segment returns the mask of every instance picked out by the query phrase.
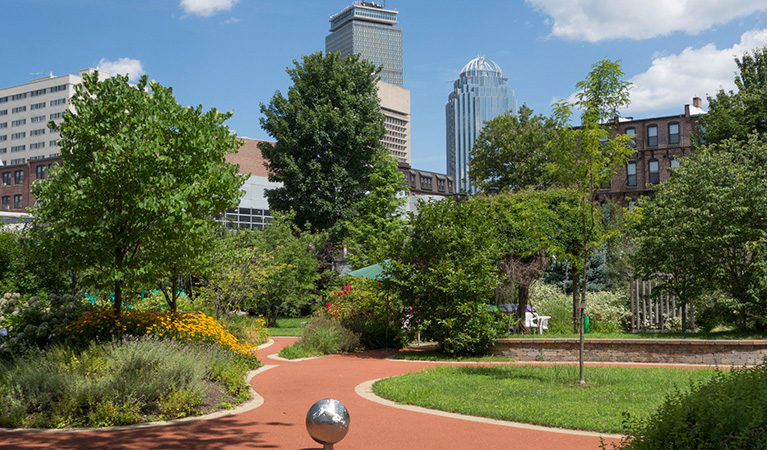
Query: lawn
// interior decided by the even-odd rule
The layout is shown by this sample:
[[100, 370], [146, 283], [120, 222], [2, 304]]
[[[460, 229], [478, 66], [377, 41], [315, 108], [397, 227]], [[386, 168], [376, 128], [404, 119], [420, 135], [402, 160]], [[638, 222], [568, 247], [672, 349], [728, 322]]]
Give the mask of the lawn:
[[277, 318], [277, 326], [268, 328], [269, 336], [283, 336], [296, 337], [301, 335], [305, 327], [301, 326], [301, 323], [308, 322], [312, 318], [309, 316], [301, 316], [303, 317], [289, 318]]
[[569, 365], [537, 366], [491, 366], [456, 366], [442, 367], [377, 381], [372, 390], [379, 396], [401, 403], [465, 414], [540, 425], [612, 433], [623, 433], [623, 413], [628, 412], [634, 417], [648, 415], [656, 410], [667, 394], [673, 392], [675, 388], [688, 389], [691, 383], [709, 380], [716, 371], [712, 369], [685, 369], [606, 367], [586, 367], [587, 386], [581, 387], [578, 383], [578, 367]]

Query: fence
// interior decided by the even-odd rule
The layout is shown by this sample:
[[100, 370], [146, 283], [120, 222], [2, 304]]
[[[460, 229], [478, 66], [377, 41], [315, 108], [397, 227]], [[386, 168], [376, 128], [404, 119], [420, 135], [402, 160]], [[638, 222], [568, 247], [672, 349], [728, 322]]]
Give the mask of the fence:
[[[682, 317], [682, 306], [677, 304], [676, 298], [667, 293], [657, 290], [659, 280], [643, 280], [630, 277], [631, 326], [631, 332], [648, 331], [667, 331], [668, 321]], [[690, 313], [689, 305], [684, 305], [688, 318]]]

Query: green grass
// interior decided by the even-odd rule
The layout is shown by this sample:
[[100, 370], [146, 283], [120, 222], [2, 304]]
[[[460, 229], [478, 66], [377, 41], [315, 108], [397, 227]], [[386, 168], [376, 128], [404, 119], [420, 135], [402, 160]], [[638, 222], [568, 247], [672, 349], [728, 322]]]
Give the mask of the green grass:
[[315, 319], [304, 328], [300, 339], [295, 343], [280, 350], [278, 355], [284, 358], [293, 359], [331, 354], [335, 354], [354, 351], [360, 349], [359, 336], [342, 326], [338, 322], [324, 319]]
[[623, 433], [622, 414], [628, 411], [633, 417], [650, 415], [662, 403], [667, 393], [673, 392], [675, 386], [687, 390], [691, 381], [698, 382], [709, 380], [715, 371], [711, 369], [684, 369], [605, 367], [586, 367], [587, 386], [583, 387], [578, 384], [578, 367], [567, 365], [545, 366], [504, 366], [455, 366], [441, 367], [378, 381], [372, 388], [377, 395], [398, 402], [458, 413], [547, 426], [615, 433]]
[[301, 327], [301, 323], [311, 321], [311, 316], [302, 316], [304, 317], [288, 318], [277, 318], [277, 326], [268, 328], [269, 334], [271, 336], [286, 337], [297, 337], [301, 335], [305, 327]]

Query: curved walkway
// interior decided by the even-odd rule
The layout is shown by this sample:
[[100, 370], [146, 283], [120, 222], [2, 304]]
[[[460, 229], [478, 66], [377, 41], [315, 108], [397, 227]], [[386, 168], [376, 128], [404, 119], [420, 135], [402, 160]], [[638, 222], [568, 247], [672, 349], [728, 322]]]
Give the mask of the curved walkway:
[[[260, 371], [251, 381], [251, 385], [263, 399], [263, 404], [251, 410], [223, 417], [151, 427], [69, 432], [0, 432], [0, 449], [34, 449], [45, 448], [68, 449], [311, 449], [323, 448], [309, 437], [305, 428], [306, 412], [315, 401], [325, 398], [335, 398], [342, 402], [351, 413], [349, 434], [335, 446], [338, 450], [357, 449], [600, 449], [599, 434], [545, 428], [436, 412], [420, 408], [395, 406], [384, 400], [371, 401], [368, 390], [372, 380], [420, 370], [435, 364], [384, 359], [391, 353], [380, 351], [293, 361], [269, 358], [296, 338], [275, 338], [275, 344], [260, 350], [262, 360], [268, 369]], [[614, 436], [605, 436], [606, 443], [619, 441]]]

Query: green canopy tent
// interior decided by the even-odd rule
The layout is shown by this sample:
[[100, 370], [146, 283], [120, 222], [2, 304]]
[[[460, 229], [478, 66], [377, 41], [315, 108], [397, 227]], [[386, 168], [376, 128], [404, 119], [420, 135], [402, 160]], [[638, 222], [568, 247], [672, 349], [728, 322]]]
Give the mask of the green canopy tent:
[[378, 281], [385, 278], [382, 274], [384, 269], [383, 264], [373, 264], [347, 273], [347, 275], [355, 277], [363, 277], [371, 279]]

